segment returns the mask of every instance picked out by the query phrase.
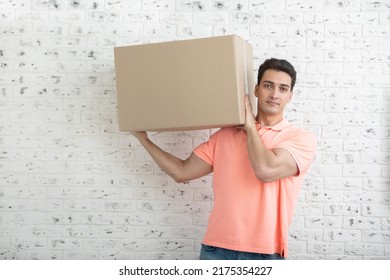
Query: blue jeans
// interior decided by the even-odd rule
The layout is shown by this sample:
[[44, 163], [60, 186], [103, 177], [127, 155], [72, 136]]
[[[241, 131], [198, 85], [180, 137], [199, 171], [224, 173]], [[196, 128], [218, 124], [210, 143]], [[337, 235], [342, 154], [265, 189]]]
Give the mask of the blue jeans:
[[271, 254], [253, 253], [249, 252], [244, 252], [226, 249], [207, 245], [202, 244], [201, 249], [200, 256], [200, 260], [282, 260], [286, 259], [281, 256], [281, 255], [277, 253]]

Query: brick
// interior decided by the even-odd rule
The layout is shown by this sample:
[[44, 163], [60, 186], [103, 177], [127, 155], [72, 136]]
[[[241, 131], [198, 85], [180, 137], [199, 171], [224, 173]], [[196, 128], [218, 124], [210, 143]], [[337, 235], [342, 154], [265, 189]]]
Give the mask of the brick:
[[147, 36], [173, 36], [176, 34], [177, 28], [176, 26], [167, 24], [166, 25], [156, 24], [148, 24], [143, 27], [142, 35]]
[[46, 215], [45, 213], [35, 212], [18, 212], [14, 213], [10, 212], [7, 216], [8, 223], [10, 224], [17, 225], [21, 224], [22, 225], [28, 225], [32, 224], [37, 225], [45, 224], [46, 222]]
[[256, 17], [250, 13], [236, 12], [231, 15], [231, 23], [234, 24], [247, 24], [251, 23], [252, 24], [256, 24], [265, 23], [265, 17], [263, 17], [260, 15]]
[[343, 228], [349, 229], [364, 230], [379, 230], [381, 225], [380, 220], [379, 218], [372, 217], [366, 218], [368, 217], [344, 217], [343, 220]]
[[365, 160], [365, 162], [369, 163], [384, 164], [388, 164], [390, 163], [390, 159], [388, 155], [387, 155], [382, 152], [364, 152], [366, 153], [362, 153], [362, 155]]
[[388, 231], [390, 228], [390, 219], [388, 218], [382, 218], [381, 221], [382, 219], [382, 224], [381, 229], [384, 231]]
[[345, 230], [334, 229], [330, 230], [325, 230], [324, 233], [324, 241], [346, 242], [356, 242], [361, 241], [362, 237], [361, 236], [361, 231], [359, 230]]
[[330, 191], [306, 191], [306, 201], [309, 202], [320, 202], [318, 201], [327, 202], [336, 203], [342, 201], [342, 197], [341, 199], [342, 194], [340, 191], [334, 190], [336, 191], [332, 191], [328, 190]]
[[380, 170], [375, 166], [377, 165], [363, 164], [347, 164], [343, 165], [343, 174], [348, 177], [379, 177], [380, 175]]
[[303, 229], [305, 230], [299, 229], [293, 229], [289, 230], [289, 240], [300, 241], [308, 240], [321, 241], [323, 238], [323, 233], [321, 229]]
[[386, 12], [380, 12], [379, 15], [379, 21], [381, 24], [385, 24], [390, 22], [390, 17], [389, 15], [390, 13], [385, 11]]
[[360, 131], [363, 137], [370, 139], [383, 139], [388, 138], [388, 132], [390, 132], [386, 129], [379, 129], [379, 127], [377, 126], [369, 126], [371, 127], [363, 128]]
[[354, 24], [365, 24], [378, 23], [379, 19], [379, 17], [377, 13], [373, 12], [344, 12], [342, 15], [342, 21], [343, 23]]
[[[156, 1], [154, 0], [142, 0], [142, 10], [151, 11], [173, 11], [174, 9], [175, 1], [167, 0]], [[190, 8], [190, 11], [193, 6], [194, 10], [201, 6], [206, 5], [207, 1], [179, 1], [181, 2], [176, 4], [178, 5], [175, 10], [180, 10], [180, 7], [186, 6]]]
[[389, 10], [390, 8], [389, 4], [385, 1], [379, 1], [363, 0], [361, 4], [362, 8], [366, 10], [372, 11], [385, 10]]
[[191, 223], [192, 216], [187, 214], [164, 214], [162, 215], [157, 215], [156, 218], [156, 225], [164, 226], [165, 225], [176, 226], [174, 225], [181, 226], [189, 226]]
[[140, 199], [152, 200], [156, 199], [157, 195], [155, 194], [158, 192], [156, 189], [140, 188], [127, 188], [125, 189], [121, 189], [119, 192], [119, 194], [120, 198], [125, 199], [133, 200], [135, 199], [139, 200]]
[[145, 239], [125, 239], [120, 241], [120, 248], [126, 251], [131, 251], [133, 255], [135, 253], [133, 252], [142, 251], [154, 251], [158, 248], [157, 243], [155, 240]]
[[208, 188], [195, 188], [194, 191], [193, 196], [194, 200], [199, 201], [213, 201], [214, 195], [212, 189]]
[[364, 81], [364, 85], [367, 86], [384, 87], [388, 87], [390, 86], [390, 82], [388, 80], [390, 77], [390, 75], [384, 76], [376, 75], [378, 76], [369, 76], [365, 77]]
[[85, 238], [84, 240], [83, 238], [84, 248], [86, 248], [87, 250], [91, 250], [110, 249], [118, 249], [120, 245], [120, 240], [116, 239], [112, 239], [92, 238]]
[[[251, 29], [251, 35], [256, 36], [275, 37], [282, 37], [286, 35], [287, 33], [287, 27], [282, 25], [272, 24], [274, 25], [255, 25], [251, 26], [250, 31]], [[284, 43], [287, 44], [287, 43], [288, 42]]]
[[23, 250], [36, 249], [44, 249], [51, 248], [48, 245], [47, 239], [44, 237], [36, 237], [32, 238], [26, 237], [11, 237], [10, 240], [11, 245], [15, 248], [18, 248]]
[[[368, 49], [362, 52], [361, 58], [362, 62], [373, 63], [386, 63], [390, 60], [389, 59], [385, 52], [381, 50], [377, 50], [379, 49], [377, 48], [374, 49]], [[377, 39], [375, 39], [376, 45], [378, 48], [378, 44], [379, 46], [382, 44], [379, 44]], [[381, 82], [385, 82], [387, 81], [383, 81]]]
[[50, 237], [61, 236], [62, 232], [62, 230], [61, 226], [45, 225], [36, 225], [32, 226], [29, 226], [26, 231], [27, 234], [32, 236], [43, 237]]
[[56, 250], [79, 250], [83, 248], [83, 245], [84, 243], [82, 239], [72, 238], [50, 238], [47, 240], [48, 246], [48, 248]]
[[127, 200], [125, 201], [108, 202], [104, 202], [104, 208], [106, 211], [117, 212], [134, 212], [135, 210], [135, 203], [131, 201], [127, 201]]
[[338, 114], [328, 114], [324, 116], [323, 114], [315, 113], [308, 113], [306, 117], [306, 119], [305, 123], [311, 125], [324, 125], [326, 122], [326, 125], [331, 125], [333, 126], [342, 124], [342, 116]]
[[366, 190], [383, 191], [387, 191], [389, 188], [390, 184], [390, 180], [386, 178], [370, 178], [366, 179], [363, 179], [363, 189]]
[[388, 245], [389, 244], [385, 244], [385, 255], [388, 256], [390, 255], [390, 244]]
[[343, 177], [342, 172], [342, 167], [341, 165], [327, 164], [319, 164], [313, 163], [310, 170], [310, 174], [314, 176], [322, 177], [326, 175], [323, 174], [328, 174], [325, 176], [330, 177]]
[[375, 24], [371, 24], [369, 25], [364, 25], [363, 28], [363, 36], [368, 37], [372, 36], [377, 37], [382, 37], [380, 36], [386, 37], [390, 36], [389, 35], [388, 27], [385, 25]]
[[26, 257], [26, 253], [25, 251], [9, 249], [5, 248], [0, 250], [0, 259], [5, 260], [12, 260], [25, 259]]
[[349, 191], [351, 192], [345, 192], [343, 196], [343, 198], [344, 202], [351, 203], [375, 203], [373, 204], [380, 203], [382, 200], [382, 196], [380, 193], [370, 192], [366, 192], [358, 191], [360, 192], [353, 191]]
[[45, 187], [33, 187], [28, 188], [24, 187], [13, 187], [7, 189], [7, 197], [11, 198], [12, 199], [43, 199], [47, 197], [47, 191]]
[[172, 238], [173, 234], [172, 228], [171, 227], [163, 226], [155, 226], [151, 227], [137, 227], [136, 230], [136, 237], [139, 238]]
[[139, 226], [141, 225], [145, 226], [148, 225], [152, 225], [154, 221], [154, 215], [148, 214], [133, 214], [129, 215], [125, 214], [119, 214], [118, 217], [118, 221], [120, 224], [133, 225]]
[[193, 38], [193, 37], [197, 38], [198, 37], [210, 37], [212, 33], [212, 26], [200, 24], [194, 24], [192, 25], [180, 25], [177, 32], [178, 36], [183, 37]]
[[382, 204], [364, 204], [366, 205], [362, 205], [362, 215], [365, 216], [375, 217], [376, 216], [381, 216], [380, 212], [381, 213], [385, 213], [385, 212], [390, 210], [390, 205]]
[[[362, 55], [363, 59], [369, 60], [371, 59], [375, 60], [377, 58], [373, 58], [370, 56], [375, 56], [375, 50], [381, 49], [382, 41], [384, 41], [380, 38], [374, 37], [362, 37], [364, 38], [358, 37], [360, 38], [351, 38], [345, 42], [345, 47], [349, 49], [353, 49], [357, 50], [358, 49], [373, 50], [373, 52], [367, 51], [363, 52]], [[385, 59], [385, 57], [382, 58]], [[365, 61], [368, 62], [370, 61]]]
[[168, 240], [163, 240], [156, 242], [158, 243], [157, 247], [165, 251], [188, 251], [192, 250], [193, 246], [193, 241], [184, 239], [166, 239]]
[[[320, 178], [314, 177], [309, 174], [304, 180], [302, 187], [302, 189], [307, 190], [320, 190], [324, 189], [324, 183], [322, 178]], [[303, 199], [303, 193], [302, 193], [300, 195]]]
[[343, 25], [336, 24], [332, 25], [326, 25], [324, 34], [325, 36], [338, 37], [352, 38], [361, 36], [362, 30], [360, 25]]
[[[101, 212], [103, 213], [94, 212], [96, 213], [78, 215], [78, 222], [77, 222], [73, 224], [79, 224], [82, 222], [83, 224], [92, 225], [107, 225], [118, 224], [120, 220], [120, 218], [116, 216], [113, 216], [112, 213], [106, 212]], [[68, 220], [70, 219], [65, 217], [65, 221], [70, 221]], [[71, 217], [70, 215], [76, 215], [72, 213], [68, 216]], [[56, 218], [54, 219], [58, 219], [60, 218]]]
[[345, 10], [352, 11], [350, 10], [356, 11], [360, 11], [360, 4], [356, 2], [352, 2], [347, 0], [325, 0], [323, 6], [324, 10], [331, 11]]
[[228, 13], [220, 12], [211, 12], [213, 13], [207, 12], [203, 12], [205, 13], [195, 13], [193, 14], [193, 18], [192, 20], [194, 24], [227, 24], [229, 21], [229, 15]]
[[380, 124], [380, 114], [372, 114], [374, 113], [366, 114], [359, 114], [345, 113], [343, 119], [343, 124], [346, 125], [355, 125], [360, 126], [358, 125], [371, 126], [376, 126]]
[[27, 211], [29, 210], [29, 206], [25, 204], [23, 200], [19, 200], [15, 199], [11, 200], [7, 200], [1, 199], [0, 202], [0, 210], [3, 211], [11, 212], [20, 211]]
[[36, 251], [32, 250], [28, 250], [25, 255], [25, 259], [32, 260], [57, 260], [62, 259], [62, 252], [53, 251], [47, 250], [38, 250]]
[[297, 256], [299, 256], [299, 254], [304, 254], [306, 251], [306, 242], [301, 241], [289, 240], [289, 250], [291, 253], [292, 257], [288, 257], [290, 258], [288, 259], [297, 257], [297, 259], [301, 259]]
[[95, 200], [89, 199], [91, 200], [83, 199], [81, 200], [68, 200], [64, 202], [64, 206], [63, 207], [65, 211], [70, 211], [68, 212], [77, 211], [77, 212], [84, 211], [93, 211], [93, 212], [97, 211], [101, 211], [105, 208], [102, 201]]
[[349, 163], [355, 163], [360, 161], [360, 158], [358, 153], [350, 153], [352, 152], [346, 153], [331, 152], [327, 152], [323, 154], [323, 162], [326, 163], [334, 163], [338, 164]]
[[333, 203], [331, 204], [325, 204], [323, 213], [326, 215], [337, 216], [361, 216], [362, 212], [362, 208], [360, 204], [349, 204], [337, 203]]
[[285, 38], [285, 36], [281, 37], [275, 37], [277, 38], [272, 37], [270, 38], [270, 42], [269, 44], [271, 48], [284, 49], [288, 49], [286, 50], [293, 49], [298, 49], [301, 47], [299, 46], [305, 45], [306, 39], [304, 38], [297, 37], [293, 37]]
[[[345, 127], [333, 126], [329, 125], [323, 129], [322, 136], [323, 138], [344, 139], [354, 139], [360, 136], [360, 131], [355, 128], [357, 127], [349, 126]], [[327, 104], [326, 102], [325, 107], [336, 105], [331, 109], [326, 110], [332, 112], [330, 111], [337, 112], [338, 110], [334, 109], [339, 107], [341, 111], [342, 110], [349, 107], [345, 107], [341, 108], [340, 107], [332, 102], [332, 103]], [[343, 149], [338, 149], [339, 152]]]
[[189, 213], [194, 214], [199, 214], [208, 213], [210, 210], [210, 204], [209, 202], [205, 202], [201, 201], [203, 202], [179, 202], [175, 203], [175, 205], [174, 209], [175, 213], [181, 213], [185, 214]]
[[135, 237], [136, 233], [136, 230], [134, 226], [122, 225], [103, 225], [105, 226], [100, 226], [98, 230], [98, 236], [110, 238], [124, 238]]
[[158, 191], [157, 194], [157, 198], [160, 200], [191, 200], [193, 197], [193, 191], [189, 189], [185, 188], [181, 188], [177, 189], [176, 188], [174, 189], [163, 189]]
[[383, 253], [383, 245], [379, 244], [371, 244], [359, 242], [348, 242], [347, 244], [346, 242], [345, 253], [348, 255], [382, 255]]
[[305, 227], [310, 228], [324, 228], [322, 227], [329, 228], [338, 228], [341, 226], [342, 222], [340, 217], [330, 216], [320, 216], [314, 217], [316, 216], [310, 216], [312, 217], [307, 217], [305, 220]]
[[348, 147], [347, 149], [344, 149], [348, 152], [375, 152], [380, 151], [380, 145], [381, 145], [378, 140], [376, 140], [368, 139], [363, 141], [349, 140], [344, 140], [344, 145]]
[[202, 226], [177, 226], [173, 228], [173, 236], [177, 238], [189, 238], [193, 239], [198, 238], [204, 236], [205, 232], [205, 228]]
[[307, 252], [313, 254], [326, 254], [330, 253], [343, 254], [345, 247], [344, 243], [340, 242], [321, 242], [309, 241], [307, 247]]

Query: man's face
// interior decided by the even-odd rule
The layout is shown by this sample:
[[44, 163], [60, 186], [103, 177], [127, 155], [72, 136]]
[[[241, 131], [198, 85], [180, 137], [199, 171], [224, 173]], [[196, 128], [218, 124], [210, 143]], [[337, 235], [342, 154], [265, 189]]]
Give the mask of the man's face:
[[283, 116], [284, 109], [286, 105], [290, 102], [292, 96], [291, 85], [291, 77], [285, 72], [269, 69], [265, 71], [261, 80], [255, 89], [255, 96], [258, 97], [258, 110], [263, 114], [271, 116], [274, 115]]

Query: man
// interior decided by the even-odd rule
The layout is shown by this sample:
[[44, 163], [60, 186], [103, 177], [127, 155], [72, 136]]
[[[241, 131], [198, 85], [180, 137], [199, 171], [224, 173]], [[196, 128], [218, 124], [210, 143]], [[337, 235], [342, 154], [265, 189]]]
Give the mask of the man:
[[266, 60], [259, 68], [257, 84], [254, 93], [258, 99], [257, 103], [258, 113], [256, 118], [252, 112], [248, 97], [245, 98], [246, 110], [246, 121], [243, 126], [223, 128], [212, 135], [208, 141], [198, 146], [186, 160], [182, 160], [162, 150], [152, 143], [145, 132], [133, 132], [140, 142], [163, 170], [178, 182], [183, 182], [203, 176], [213, 172], [214, 206], [209, 218], [207, 231], [202, 244], [200, 259], [284, 259], [288, 254], [288, 228], [291, 223], [295, 206], [304, 177], [313, 159], [317, 141], [313, 134], [295, 126], [284, 119], [284, 108], [291, 100], [296, 78], [296, 71], [288, 61], [271, 58]]

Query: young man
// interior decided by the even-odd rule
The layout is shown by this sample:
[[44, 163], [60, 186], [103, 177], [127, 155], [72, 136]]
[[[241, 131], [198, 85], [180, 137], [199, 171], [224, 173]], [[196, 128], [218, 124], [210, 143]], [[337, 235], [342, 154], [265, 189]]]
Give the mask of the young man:
[[145, 132], [132, 132], [135, 136], [164, 171], [178, 182], [183, 182], [203, 176], [213, 172], [214, 206], [209, 218], [207, 231], [202, 243], [200, 259], [282, 259], [288, 256], [288, 228], [291, 223], [295, 206], [304, 177], [314, 157], [317, 140], [313, 134], [295, 126], [284, 119], [284, 108], [291, 100], [296, 78], [296, 71], [288, 61], [271, 58], [266, 60], [259, 68], [257, 84], [254, 93], [258, 100], [258, 113], [256, 118], [252, 112], [248, 97], [246, 97], [246, 121], [243, 126], [223, 128], [212, 135], [208, 141], [198, 146], [187, 160], [182, 160], [162, 150], [150, 141]]

